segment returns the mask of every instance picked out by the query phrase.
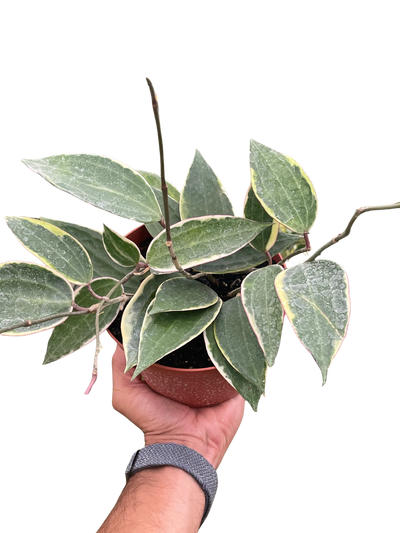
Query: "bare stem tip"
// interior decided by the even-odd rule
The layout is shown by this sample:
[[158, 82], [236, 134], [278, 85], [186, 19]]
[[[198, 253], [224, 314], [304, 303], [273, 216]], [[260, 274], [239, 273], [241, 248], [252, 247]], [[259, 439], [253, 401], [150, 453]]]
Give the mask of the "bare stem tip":
[[97, 379], [97, 374], [93, 374], [92, 377], [91, 381], [86, 390], [84, 394], [87, 395], [89, 394], [93, 386]]

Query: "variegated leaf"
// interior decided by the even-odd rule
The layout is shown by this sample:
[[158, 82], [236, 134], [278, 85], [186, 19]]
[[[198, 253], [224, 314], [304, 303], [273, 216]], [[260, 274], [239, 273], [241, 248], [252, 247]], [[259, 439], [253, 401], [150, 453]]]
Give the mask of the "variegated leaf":
[[280, 226], [277, 238], [274, 245], [270, 250], [271, 257], [277, 254], [281, 254], [283, 259], [288, 255], [298, 249], [305, 247], [305, 240], [303, 235], [296, 234], [291, 232], [282, 226]]
[[[161, 177], [155, 173], [139, 170], [138, 172], [147, 182], [151, 187], [161, 190]], [[167, 181], [168, 192], [168, 196], [175, 200], [178, 204], [180, 200], [180, 193], [171, 183]]]
[[[179, 207], [179, 203], [174, 199], [168, 196], [168, 205], [169, 209], [170, 225], [175, 224], [181, 220], [180, 215]], [[154, 222], [145, 225], [152, 237], [155, 237], [164, 230], [159, 222]], [[153, 188], [153, 191], [156, 197], [161, 209], [163, 217], [165, 218], [165, 213], [162, 192], [156, 188]]]
[[139, 262], [140, 256], [140, 251], [136, 244], [104, 225], [103, 240], [104, 248], [113, 261], [124, 267], [133, 267]]
[[256, 237], [250, 244], [257, 250], [264, 252], [270, 250], [277, 238], [279, 227], [279, 223], [275, 220], [267, 213], [262, 205], [255, 195], [251, 186], [250, 186], [245, 200], [244, 211], [244, 216], [249, 219], [265, 223], [270, 225]]
[[216, 274], [223, 274], [244, 271], [264, 263], [267, 259], [266, 255], [249, 245], [247, 245], [230, 255], [222, 258], [218, 260], [203, 264], [195, 267], [195, 270], [200, 272]]
[[157, 291], [152, 309], [148, 314], [156, 314], [162, 312], [189, 311], [208, 307], [215, 304], [219, 299], [217, 294], [209, 287], [195, 280], [187, 279], [183, 277], [167, 280], [160, 285]]

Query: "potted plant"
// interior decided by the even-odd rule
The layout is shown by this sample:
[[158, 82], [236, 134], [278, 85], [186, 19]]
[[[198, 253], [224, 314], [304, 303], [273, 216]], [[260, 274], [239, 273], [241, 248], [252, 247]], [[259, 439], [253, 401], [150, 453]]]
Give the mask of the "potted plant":
[[[126, 370], [135, 367], [134, 377], [141, 375], [157, 391], [157, 382], [179, 379], [151, 377], [151, 369], [161, 367], [160, 362], [169, 367], [200, 366], [200, 371], [185, 370], [187, 375], [212, 373], [214, 381], [205, 385], [209, 390], [224, 389], [222, 396], [208, 398], [203, 392], [199, 405], [218, 403], [238, 392], [256, 409], [264, 390], [267, 367], [273, 366], [279, 347], [284, 316], [289, 320], [301, 342], [312, 355], [321, 370], [325, 384], [328, 369], [346, 334], [350, 311], [349, 289], [346, 273], [339, 264], [319, 257], [324, 250], [348, 236], [357, 217], [368, 211], [399, 208], [400, 203], [357, 209], [343, 233], [328, 241], [302, 263], [290, 268], [290, 258], [311, 250], [309, 232], [317, 215], [317, 197], [312, 183], [300, 165], [290, 158], [256, 141], [250, 142], [250, 162], [251, 178], [242, 217], [235, 216], [227, 194], [200, 152], [196, 153], [181, 194], [165, 180], [162, 142], [157, 100], [152, 85], [148, 80], [157, 125], [161, 165], [161, 177], [149, 172], [136, 171], [112, 159], [87, 154], [54, 156], [38, 160], [24, 160], [25, 164], [55, 186], [106, 211], [140, 222], [142, 226], [127, 238], [105, 226], [102, 233], [70, 223], [42, 218], [7, 217], [7, 223], [15, 235], [44, 265], [11, 261], [0, 265], [0, 333], [4, 335], [26, 335], [53, 328], [43, 363], [56, 361], [92, 341], [96, 342], [92, 380], [88, 392], [97, 378], [97, 359], [100, 348], [100, 334], [109, 327], [126, 352]], [[192, 391], [201, 386], [197, 383], [187, 386]], [[179, 380], [178, 391], [185, 387]], [[187, 356], [194, 352], [194, 362]]]
[[[164, 357], [157, 363], [152, 364], [141, 373], [142, 378], [155, 391], [174, 400], [196, 407], [205, 407], [209, 405], [216, 405], [236, 395], [237, 391], [229, 383], [217, 369], [208, 355], [203, 336], [200, 335]], [[234, 273], [204, 277], [204, 283], [210, 287], [214, 287], [224, 302], [230, 297], [226, 295], [247, 275], [242, 273]], [[145, 226], [141, 225], [128, 232], [125, 237], [131, 240], [139, 246], [144, 245], [140, 249], [144, 256], [152, 238]], [[123, 341], [120, 323], [122, 318], [123, 311], [120, 311], [119, 316], [110, 326], [107, 333], [116, 350], [123, 350]], [[271, 258], [276, 262], [282, 259], [281, 253]]]

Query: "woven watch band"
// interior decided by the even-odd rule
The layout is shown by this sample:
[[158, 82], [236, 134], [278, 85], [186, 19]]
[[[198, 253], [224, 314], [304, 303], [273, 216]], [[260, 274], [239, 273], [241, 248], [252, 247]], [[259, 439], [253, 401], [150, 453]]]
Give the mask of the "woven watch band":
[[202, 525], [208, 514], [214, 499], [216, 492], [218, 483], [216, 471], [208, 461], [200, 454], [194, 450], [183, 445], [172, 443], [157, 443], [145, 447], [137, 451], [132, 457], [125, 472], [127, 480], [137, 472], [147, 468], [161, 466], [173, 466], [182, 469], [193, 477], [198, 483], [204, 492], [205, 496], [205, 508], [201, 523]]

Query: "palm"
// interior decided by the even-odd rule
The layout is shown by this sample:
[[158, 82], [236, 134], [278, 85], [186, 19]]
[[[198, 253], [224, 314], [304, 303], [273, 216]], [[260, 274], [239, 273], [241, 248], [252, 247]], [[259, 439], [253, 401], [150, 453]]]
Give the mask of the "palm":
[[185, 444], [196, 449], [205, 455], [212, 452], [214, 466], [218, 466], [226, 450], [234, 436], [243, 417], [244, 401], [239, 395], [217, 406], [204, 408], [192, 408], [161, 396], [153, 391], [139, 378], [131, 381], [133, 370], [124, 375], [125, 357], [122, 350], [117, 348], [113, 360], [113, 406], [144, 432], [147, 445], [153, 442], [175, 442]]

